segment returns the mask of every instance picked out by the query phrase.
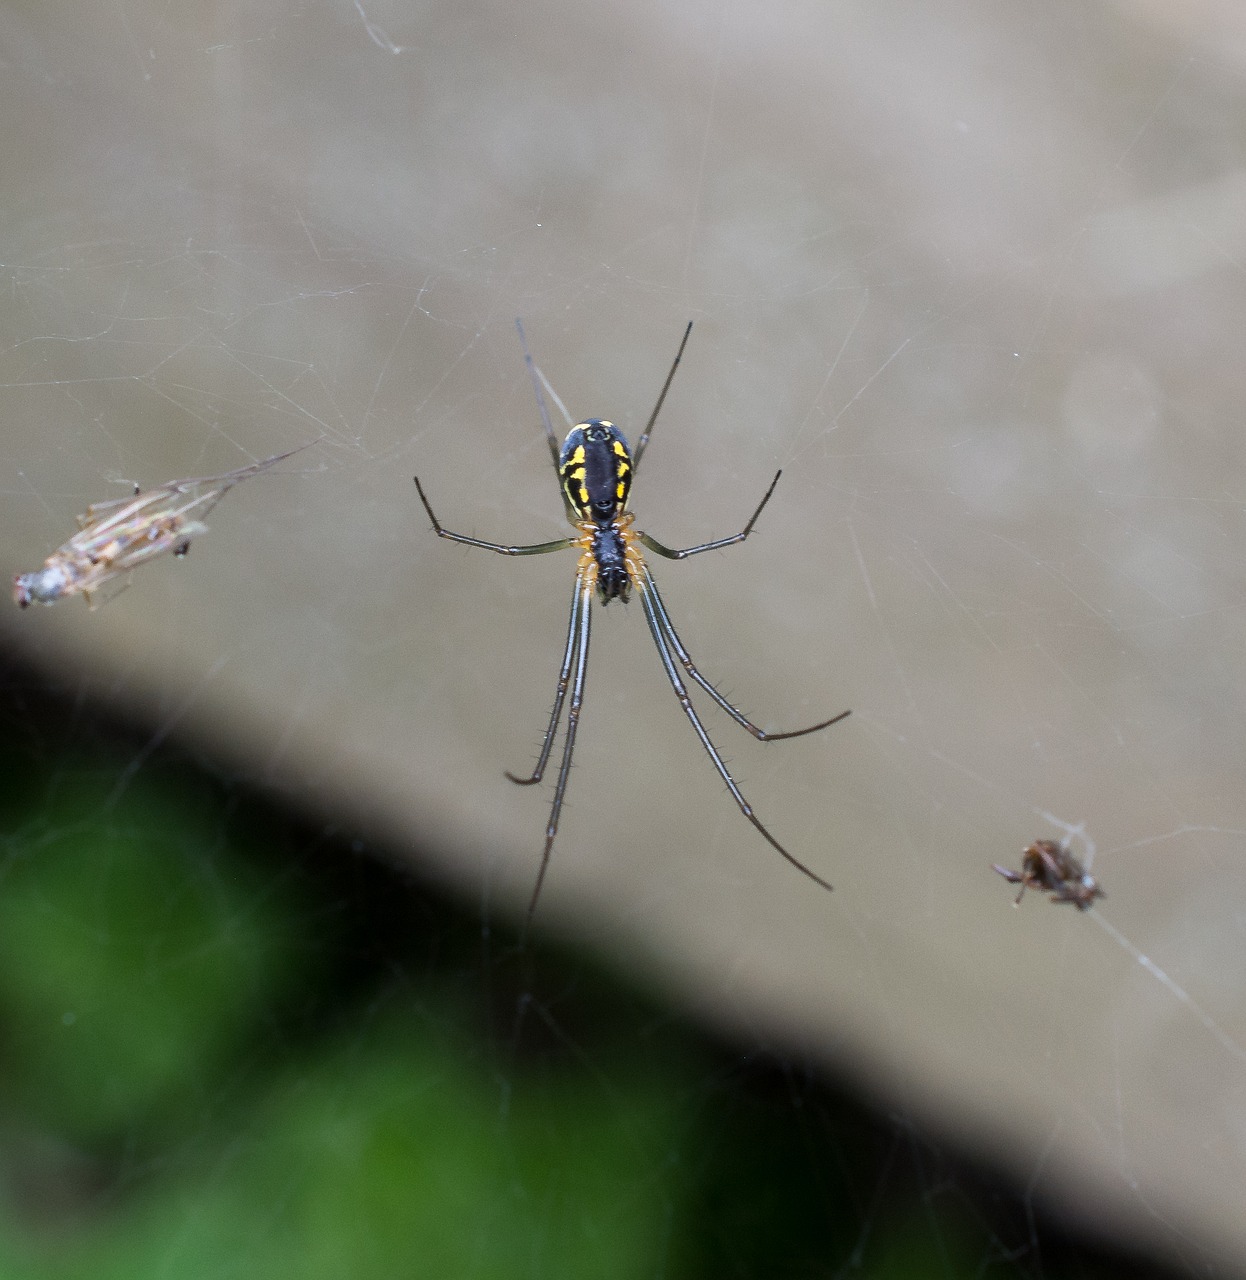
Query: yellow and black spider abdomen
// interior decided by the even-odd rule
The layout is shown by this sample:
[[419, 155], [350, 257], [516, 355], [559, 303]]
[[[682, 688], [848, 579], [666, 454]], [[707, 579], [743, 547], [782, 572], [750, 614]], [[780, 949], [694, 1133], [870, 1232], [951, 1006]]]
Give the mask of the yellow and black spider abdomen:
[[566, 437], [559, 459], [559, 476], [567, 501], [581, 519], [604, 523], [614, 520], [626, 507], [633, 469], [632, 458], [625, 438], [613, 424], [605, 420], [591, 419], [576, 425]]

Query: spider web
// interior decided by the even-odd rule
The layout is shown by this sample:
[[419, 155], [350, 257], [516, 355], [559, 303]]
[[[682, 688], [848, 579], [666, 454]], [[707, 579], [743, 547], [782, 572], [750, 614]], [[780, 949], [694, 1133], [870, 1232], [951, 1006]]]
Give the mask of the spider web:
[[[707, 707], [706, 722], [761, 819], [836, 889], [829, 898], [782, 864], [729, 802], [666, 686], [638, 607], [598, 612], [575, 769], [538, 920], [720, 1028], [849, 1073], [909, 1132], [947, 1134], [1011, 1168], [1032, 1203], [1135, 1238], [1191, 1274], [1242, 1267], [1243, 1130], [1242, 685], [1244, 194], [1241, 17], [1228, 5], [1185, 16], [1126, 0], [1002, 13], [990, 6], [735, 4], [458, 9], [344, 1], [311, 10], [276, 0], [244, 12], [130, 3], [92, 13], [6, 14], [9, 121], [1, 354], [3, 539], [12, 571], [33, 569], [72, 533], [74, 514], [140, 485], [225, 472], [322, 437], [319, 444], [228, 494], [187, 560], [146, 566], [122, 598], [93, 613], [73, 601], [4, 619], [8, 645], [37, 659], [75, 698], [103, 700], [152, 726], [101, 804], [144, 785], [170, 740], [229, 761], [228, 776], [308, 806], [330, 825], [404, 852], [500, 929], [516, 920], [533, 882], [550, 795], [503, 782], [535, 756], [564, 639], [572, 561], [492, 558], [433, 539], [410, 483], [417, 470], [446, 527], [506, 543], [558, 538], [566, 528], [512, 322], [522, 315], [536, 360], [572, 414], [642, 425], [689, 317], [696, 326], [631, 498], [640, 527], [678, 547], [738, 530], [779, 466], [785, 474], [753, 537], [728, 551], [654, 569], [677, 628], [701, 668], [766, 729], [789, 729], [852, 706], [851, 719], [812, 739], [759, 747]], [[1108, 897], [1086, 915], [1027, 893], [1019, 910], [989, 864], [1015, 865], [1033, 839], [1066, 837], [1087, 853]], [[575, 1042], [556, 1006], [533, 1000], [525, 1017]], [[59, 743], [23, 729], [57, 779]], [[1037, 1226], [1020, 1254], [1045, 1273]]]

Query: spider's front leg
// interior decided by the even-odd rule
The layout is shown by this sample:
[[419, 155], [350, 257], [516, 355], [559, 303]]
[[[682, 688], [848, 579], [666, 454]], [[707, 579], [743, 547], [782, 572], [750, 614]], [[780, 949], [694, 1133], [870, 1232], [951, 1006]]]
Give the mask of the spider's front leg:
[[541, 554], [565, 549], [573, 544], [574, 539], [564, 538], [542, 543], [523, 545], [504, 545], [453, 532], [443, 527], [437, 519], [423, 490], [417, 475], [414, 479], [418, 494], [429, 518], [435, 533], [440, 537], [466, 545], [487, 549], [503, 555], [518, 556]]

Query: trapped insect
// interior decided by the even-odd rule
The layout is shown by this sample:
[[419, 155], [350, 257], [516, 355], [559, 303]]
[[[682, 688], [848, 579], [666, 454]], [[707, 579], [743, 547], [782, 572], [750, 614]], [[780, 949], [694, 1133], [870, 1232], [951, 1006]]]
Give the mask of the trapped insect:
[[166, 553], [184, 557], [192, 539], [208, 531], [203, 521], [231, 488], [309, 446], [305, 445], [221, 475], [172, 481], [143, 492], [136, 485], [133, 496], [90, 506], [77, 519], [80, 531], [48, 558], [40, 569], [13, 577], [13, 599], [23, 609], [33, 603], [49, 605], [79, 593], [93, 610], [98, 605], [93, 595], [109, 582]]
[[668, 679], [697, 736], [745, 817], [783, 858], [827, 891], [833, 886], [788, 852], [754, 813], [732, 777], [691, 702], [679, 668], [739, 725], [762, 742], [789, 739], [822, 730], [849, 715], [849, 710], [801, 730], [769, 734], [750, 721], [700, 673], [679, 638], [640, 547], [673, 561], [744, 542], [778, 484], [779, 471], [741, 532], [683, 549], [672, 549], [634, 528], [634, 514], [627, 509], [629, 491], [691, 332], [690, 322], [634, 453], [615, 424], [597, 417], [574, 424], [560, 448], [553, 430], [540, 380], [518, 320], [520, 338], [569, 521], [577, 535], [530, 545], [504, 545], [449, 531], [440, 524], [416, 476], [417, 491], [437, 536], [510, 556], [538, 555], [570, 548], [579, 553], [566, 640], [551, 714], [534, 771], [528, 776], [505, 775], [519, 785], [539, 784], [545, 772], [570, 688], [563, 750], [539, 871], [528, 908], [529, 920], [541, 892], [567, 788], [585, 686], [593, 595], [605, 606], [615, 599], [626, 601], [634, 588]]
[[1052, 903], [1071, 902], [1083, 911], [1090, 908], [1095, 899], [1106, 896], [1095, 878], [1088, 874], [1066, 845], [1047, 839], [1042, 839], [1034, 842], [1024, 850], [1020, 872], [1009, 870], [997, 864], [992, 864], [994, 870], [1011, 883], [1022, 885], [1013, 904], [1018, 906], [1027, 887], [1050, 895]]

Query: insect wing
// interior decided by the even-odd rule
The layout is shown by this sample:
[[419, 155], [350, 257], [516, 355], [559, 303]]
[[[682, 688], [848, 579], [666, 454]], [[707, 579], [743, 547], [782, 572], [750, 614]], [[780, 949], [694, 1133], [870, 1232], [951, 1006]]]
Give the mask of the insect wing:
[[167, 484], [164, 488], [171, 489], [184, 493], [200, 489], [211, 489], [217, 491], [213, 505], [235, 485], [245, 479], [261, 473], [277, 463], [298, 453], [319, 442], [323, 436], [295, 448], [220, 475], [205, 477], [195, 477]]

